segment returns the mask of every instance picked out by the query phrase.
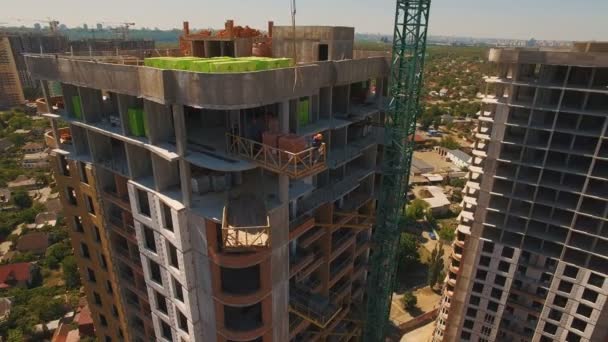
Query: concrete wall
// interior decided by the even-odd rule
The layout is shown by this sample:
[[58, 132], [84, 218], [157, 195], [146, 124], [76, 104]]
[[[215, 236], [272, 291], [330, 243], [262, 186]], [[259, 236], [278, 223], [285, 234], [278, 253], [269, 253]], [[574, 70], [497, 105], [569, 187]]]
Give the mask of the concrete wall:
[[[314, 62], [319, 60], [319, 44], [325, 44], [328, 48], [328, 60], [353, 59], [354, 35], [354, 28], [350, 27], [307, 26], [297, 26], [295, 29], [295, 45], [297, 62]], [[273, 56], [294, 58], [294, 29], [290, 26], [274, 26], [272, 39], [273, 45]]]

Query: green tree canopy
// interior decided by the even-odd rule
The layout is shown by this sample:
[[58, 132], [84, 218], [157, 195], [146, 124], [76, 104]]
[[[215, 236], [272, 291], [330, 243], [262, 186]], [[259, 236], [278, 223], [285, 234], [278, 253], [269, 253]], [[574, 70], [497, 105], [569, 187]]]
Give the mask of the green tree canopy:
[[401, 302], [405, 310], [410, 310], [416, 307], [417, 303], [417, 299], [415, 295], [410, 291], [406, 291], [401, 299]]
[[31, 207], [33, 202], [26, 191], [22, 190], [18, 190], [12, 194], [12, 200], [14, 204], [15, 205], [21, 209], [29, 208]]
[[444, 136], [440, 142], [439, 144], [440, 146], [450, 150], [454, 149], [458, 149], [461, 147], [460, 146], [456, 140], [453, 137], [449, 136]]
[[421, 199], [414, 199], [406, 208], [406, 218], [409, 220], [419, 220], [424, 218], [427, 209], [430, 205], [425, 201]]
[[72, 289], [78, 288], [80, 285], [80, 277], [79, 275], [75, 257], [71, 255], [64, 258], [62, 263], [63, 275], [65, 283], [67, 288]]
[[444, 253], [443, 247], [443, 243], [438, 243], [435, 247], [431, 254], [431, 257], [429, 262], [428, 273], [428, 285], [432, 288], [441, 281], [440, 276], [443, 271], [444, 265], [443, 257]]

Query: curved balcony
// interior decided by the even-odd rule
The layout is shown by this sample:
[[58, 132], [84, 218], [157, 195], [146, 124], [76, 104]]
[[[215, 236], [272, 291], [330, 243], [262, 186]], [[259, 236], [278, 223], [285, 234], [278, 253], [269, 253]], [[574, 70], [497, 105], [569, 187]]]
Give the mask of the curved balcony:
[[483, 173], [483, 169], [481, 167], [477, 166], [475, 166], [471, 165], [469, 168], [470, 171], [477, 174], [482, 175]]
[[475, 150], [472, 150], [472, 154], [477, 157], [482, 158], [487, 158], [487, 154], [486, 151], [477, 149], [473, 149]]
[[249, 341], [254, 340], [263, 336], [266, 332], [272, 328], [271, 326], [267, 326], [263, 324], [257, 328], [253, 328], [250, 330], [241, 330], [234, 328], [230, 328], [225, 326], [221, 327], [218, 327], [218, 333], [222, 336], [227, 340], [236, 341]]
[[490, 136], [488, 134], [476, 133], [475, 136], [476, 138], [481, 140], [490, 141]]
[[449, 269], [449, 271], [455, 274], [458, 274], [459, 270], [459, 267], [457, 266], [453, 266], [455, 265], [450, 264]]
[[261, 143], [235, 135], [227, 134], [227, 139], [229, 142], [228, 149], [230, 152], [255, 163], [260, 167], [273, 172], [287, 175], [292, 178], [298, 179], [310, 176], [327, 169], [326, 160], [327, 156], [325, 142], [319, 147], [311, 147], [298, 152], [292, 152]]
[[250, 293], [237, 294], [235, 293], [230, 293], [221, 290], [216, 292], [213, 297], [219, 302], [226, 305], [237, 306], [243, 306], [250, 305], [261, 302], [265, 298], [270, 295], [272, 291], [271, 288], [262, 288]]
[[209, 258], [215, 263], [221, 266], [231, 268], [243, 268], [252, 266], [260, 263], [266, 259], [270, 257], [271, 251], [270, 249], [259, 250], [255, 252], [247, 253], [238, 253], [216, 252], [210, 248], [209, 253]]
[[[239, 251], [260, 248], [266, 248], [270, 246], [270, 233], [271, 229], [268, 215], [265, 218], [265, 224], [261, 225], [245, 226], [237, 224], [233, 225], [229, 223], [228, 214], [229, 209], [224, 206], [221, 232], [222, 230], [222, 243], [224, 249], [233, 251], [237, 250]], [[255, 203], [249, 203], [249, 206], [254, 206]], [[243, 209], [243, 204], [238, 207]]]
[[462, 254], [459, 254], [455, 252], [453, 252], [451, 256], [452, 256], [452, 258], [458, 261], [461, 261], [462, 257]]

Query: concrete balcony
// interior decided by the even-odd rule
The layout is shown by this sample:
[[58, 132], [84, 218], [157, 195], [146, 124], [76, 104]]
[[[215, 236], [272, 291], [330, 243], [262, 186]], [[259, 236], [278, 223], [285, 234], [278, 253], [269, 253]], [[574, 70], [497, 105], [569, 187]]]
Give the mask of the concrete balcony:
[[307, 232], [315, 226], [315, 218], [311, 215], [306, 215], [298, 218], [290, 222], [289, 227], [290, 230], [289, 235], [289, 239], [292, 240], [299, 237]]
[[290, 255], [289, 260], [290, 265], [289, 266], [290, 277], [292, 277], [296, 274], [301, 271], [309, 265], [315, 260], [315, 254], [299, 248], [295, 255]]
[[[228, 214], [229, 209], [225, 207], [223, 212], [222, 229], [221, 227], [223, 248], [232, 251], [242, 251], [254, 248], [266, 248], [270, 246], [270, 232], [271, 230], [269, 218], [267, 215], [265, 219], [265, 224], [261, 225], [244, 226], [237, 223], [238, 224], [233, 225], [229, 223]], [[249, 205], [254, 205], [254, 203], [249, 203]], [[242, 207], [243, 205], [238, 206]]]
[[327, 167], [326, 162], [327, 156], [325, 142], [319, 147], [312, 147], [296, 153], [281, 149], [238, 136], [227, 134], [228, 146], [230, 153], [235, 154], [244, 159], [248, 160], [265, 169], [277, 173], [287, 175], [292, 178], [298, 179], [314, 175], [326, 169]]
[[487, 158], [487, 154], [486, 151], [477, 149], [474, 149], [472, 152], [473, 155], [480, 158]]
[[307, 329], [310, 324], [310, 322], [297, 315], [290, 313], [289, 316], [289, 328], [290, 340], [294, 338], [298, 334]]
[[475, 136], [478, 139], [486, 141], [490, 141], [491, 140], [489, 135], [487, 134], [480, 133], [476, 133]]
[[310, 263], [297, 273], [296, 272], [295, 277], [296, 281], [302, 281], [306, 279], [324, 263], [325, 263], [325, 259], [322, 255], [321, 253], [314, 253], [313, 257], [313, 261]]
[[341, 260], [339, 259], [333, 262], [330, 267], [330, 277], [329, 286], [333, 286], [342, 276], [348, 272], [353, 269], [353, 262], [351, 257], [346, 257]]
[[340, 303], [342, 299], [350, 293], [352, 288], [352, 282], [348, 279], [344, 279], [340, 282], [339, 282], [333, 286], [330, 290], [331, 297], [334, 302], [339, 303]]
[[328, 298], [318, 294], [313, 293], [297, 287], [291, 287], [289, 297], [289, 311], [294, 314], [306, 320], [319, 328], [323, 329], [329, 325], [335, 317], [339, 314], [342, 309], [341, 307], [331, 302]]
[[356, 236], [351, 230], [347, 232], [340, 235], [335, 235], [332, 239], [332, 243], [331, 256], [330, 261], [332, 261], [344, 251], [348, 248], [354, 243]]
[[346, 146], [339, 147], [335, 147], [329, 150], [329, 155], [327, 161], [328, 167], [335, 168], [362, 155], [364, 151], [377, 143], [377, 138], [375, 134], [367, 134], [369, 135], [348, 142]]
[[137, 244], [136, 234], [134, 227], [132, 223], [126, 223], [121, 217], [114, 214], [108, 215], [108, 220], [110, 223], [110, 227], [119, 234], [135, 244]]
[[324, 229], [320, 228], [314, 228], [316, 229], [311, 229], [301, 236], [298, 240], [299, 245], [303, 248], [307, 248], [315, 242], [321, 237], [326, 234], [325, 233]]
[[458, 274], [459, 270], [459, 267], [451, 265], [449, 267], [449, 271], [455, 274]]

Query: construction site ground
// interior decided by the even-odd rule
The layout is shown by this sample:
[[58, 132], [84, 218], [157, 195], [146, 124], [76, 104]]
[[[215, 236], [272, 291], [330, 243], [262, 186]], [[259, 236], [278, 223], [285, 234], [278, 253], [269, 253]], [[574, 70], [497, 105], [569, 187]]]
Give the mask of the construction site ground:
[[436, 152], [434, 151], [416, 151], [413, 156], [425, 162], [434, 167], [434, 172], [438, 173], [445, 172], [449, 172], [455, 165], [447, 161]]
[[435, 326], [435, 322], [433, 321], [422, 326], [403, 335], [400, 341], [403, 342], [427, 342], [431, 339]]
[[390, 316], [393, 323], [397, 326], [406, 322], [422, 314], [430, 311], [437, 307], [441, 298], [442, 297], [427, 286], [413, 292], [417, 299], [417, 304], [415, 309], [407, 311], [403, 308], [401, 301], [403, 294], [394, 294], [392, 299]]

